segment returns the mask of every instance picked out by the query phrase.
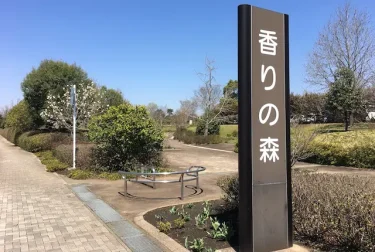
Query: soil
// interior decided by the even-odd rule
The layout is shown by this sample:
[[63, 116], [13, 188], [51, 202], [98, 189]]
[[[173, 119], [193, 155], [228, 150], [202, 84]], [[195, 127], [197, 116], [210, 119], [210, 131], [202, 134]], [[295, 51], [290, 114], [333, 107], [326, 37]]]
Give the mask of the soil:
[[[216, 200], [214, 201], [210, 201], [211, 207], [211, 216], [212, 218], [216, 217], [221, 223], [225, 222], [232, 227], [234, 234], [229, 241], [221, 240], [216, 240], [210, 237], [210, 235], [206, 232], [211, 232], [212, 229], [210, 220], [207, 221], [207, 227], [200, 229], [195, 226], [195, 217], [199, 214], [203, 212], [203, 202], [194, 203], [192, 208], [187, 207], [190, 204], [184, 204], [184, 211], [190, 214], [191, 220], [186, 222], [185, 226], [180, 229], [175, 227], [174, 220], [179, 218], [177, 214], [171, 214], [170, 211], [171, 207], [160, 208], [149, 212], [144, 216], [145, 220], [157, 228], [157, 222], [159, 221], [155, 216], [163, 216], [163, 222], [169, 221], [172, 226], [171, 230], [166, 234], [183, 246], [185, 246], [185, 239], [188, 235], [188, 240], [192, 241], [195, 239], [204, 238], [204, 246], [207, 248], [218, 249], [222, 249], [230, 247], [234, 248], [238, 246], [238, 237], [236, 232], [238, 224], [238, 212], [234, 210], [226, 210], [223, 200]], [[182, 205], [176, 205], [177, 211], [181, 211]]]

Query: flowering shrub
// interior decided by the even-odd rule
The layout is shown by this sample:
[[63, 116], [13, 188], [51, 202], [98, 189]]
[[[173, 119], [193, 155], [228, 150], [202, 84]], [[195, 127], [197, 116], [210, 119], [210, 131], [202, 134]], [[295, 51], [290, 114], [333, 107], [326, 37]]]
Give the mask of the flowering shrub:
[[[73, 126], [73, 110], [72, 106], [70, 102], [70, 92], [71, 86], [65, 86], [64, 96], [60, 97], [49, 94], [46, 101], [46, 108], [41, 112], [41, 116], [47, 123], [51, 124], [53, 128], [58, 129], [66, 129], [71, 131]], [[88, 122], [91, 117], [100, 113], [104, 110], [107, 106], [103, 104], [102, 93], [92, 81], [86, 85], [79, 85], [77, 88], [77, 97], [76, 101], [77, 107], [77, 119], [76, 117], [77, 128], [87, 128]]]
[[93, 117], [89, 124], [89, 139], [98, 144], [94, 151], [95, 163], [108, 170], [112, 171], [136, 168], [136, 164], [147, 164], [158, 165], [161, 160], [161, 155], [163, 139], [163, 134], [161, 130], [150, 116], [144, 106], [134, 106], [126, 103], [116, 107], [110, 107], [104, 114]]

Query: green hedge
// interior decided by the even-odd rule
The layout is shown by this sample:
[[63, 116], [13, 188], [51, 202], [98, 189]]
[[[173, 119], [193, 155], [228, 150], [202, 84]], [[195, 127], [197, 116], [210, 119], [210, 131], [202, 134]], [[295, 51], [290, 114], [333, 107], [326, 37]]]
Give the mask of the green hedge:
[[305, 161], [321, 164], [330, 165], [345, 166], [361, 168], [375, 168], [375, 131], [371, 130], [362, 130], [360, 131], [339, 132], [322, 134], [315, 138], [310, 144], [309, 151], [313, 154]]
[[[80, 168], [81, 169], [88, 169], [96, 167], [94, 161], [93, 156], [93, 151], [96, 145], [92, 144], [77, 144], [76, 157], [76, 167]], [[67, 145], [62, 144], [62, 145], [57, 146], [53, 151], [54, 156], [59, 160], [64, 163], [71, 164], [73, 163], [73, 153], [72, 146], [71, 144]]]
[[15, 144], [16, 144], [17, 139], [20, 134], [21, 133], [17, 130], [12, 128], [7, 128], [3, 129], [0, 129], [0, 135], [2, 136], [9, 141]]
[[69, 167], [69, 165], [61, 162], [54, 157], [52, 151], [41, 151], [34, 154], [40, 159], [41, 163], [45, 165], [48, 172], [53, 172], [60, 171], [64, 170]]
[[218, 135], [211, 135], [205, 136], [201, 135], [197, 135], [192, 131], [188, 130], [185, 128], [178, 128], [174, 134], [174, 138], [185, 143], [186, 144], [195, 144], [199, 145], [206, 144], [217, 144], [223, 142], [223, 139]]
[[37, 131], [30, 131], [32, 132], [27, 132], [20, 135], [16, 142], [17, 145], [23, 149], [30, 152], [37, 152], [47, 150], [51, 150], [56, 146], [57, 146], [62, 143], [71, 141], [71, 137], [69, 134], [63, 133], [41, 133]]

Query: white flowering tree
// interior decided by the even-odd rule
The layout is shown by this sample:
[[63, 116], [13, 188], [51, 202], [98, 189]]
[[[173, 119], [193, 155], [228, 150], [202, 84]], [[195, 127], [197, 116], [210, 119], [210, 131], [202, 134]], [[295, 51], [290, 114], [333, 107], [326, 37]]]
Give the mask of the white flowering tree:
[[[66, 129], [72, 132], [73, 126], [73, 109], [70, 100], [70, 91], [72, 86], [67, 85], [64, 89], [66, 89], [62, 97], [56, 96], [50, 94], [47, 96], [46, 107], [41, 113], [41, 117], [55, 129]], [[101, 113], [106, 107], [103, 102], [102, 93], [92, 81], [86, 85], [77, 85], [77, 89], [76, 93], [77, 97], [76, 101], [77, 111], [76, 118], [77, 128], [86, 129], [90, 118], [94, 115]]]

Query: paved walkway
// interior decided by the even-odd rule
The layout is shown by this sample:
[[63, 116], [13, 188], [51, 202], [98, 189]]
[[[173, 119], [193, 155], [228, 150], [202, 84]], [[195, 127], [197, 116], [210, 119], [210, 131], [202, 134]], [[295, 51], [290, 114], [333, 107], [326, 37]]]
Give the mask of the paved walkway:
[[65, 184], [61, 178], [54, 174], [46, 172], [40, 162], [35, 156], [16, 147], [0, 137], [0, 252], [7, 251], [110, 251], [130, 251], [79, 199], [75, 195]]

